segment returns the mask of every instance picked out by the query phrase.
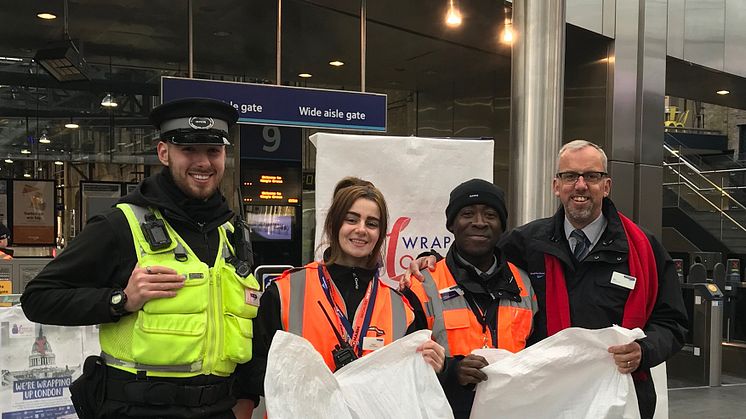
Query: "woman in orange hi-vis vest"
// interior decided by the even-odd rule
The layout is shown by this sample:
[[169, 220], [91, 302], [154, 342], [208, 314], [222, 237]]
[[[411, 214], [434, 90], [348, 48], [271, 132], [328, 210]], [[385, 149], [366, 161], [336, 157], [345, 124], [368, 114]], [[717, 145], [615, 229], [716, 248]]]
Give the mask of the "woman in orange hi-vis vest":
[[[372, 183], [356, 178], [345, 178], [338, 183], [324, 225], [324, 241], [327, 245], [322, 261], [314, 261], [302, 267], [287, 271], [270, 285], [262, 296], [254, 333], [254, 359], [239, 372], [237, 387], [252, 394], [263, 394], [263, 384], [267, 353], [276, 330], [282, 330], [304, 337], [320, 353], [328, 367], [333, 371], [416, 330], [427, 329], [427, 322], [418, 300], [414, 306], [420, 306], [417, 317], [406, 297], [380, 280], [380, 260], [388, 226], [388, 215], [386, 203], [381, 193]], [[428, 341], [417, 349], [436, 372], [442, 371], [445, 354], [444, 348], [434, 341]]]

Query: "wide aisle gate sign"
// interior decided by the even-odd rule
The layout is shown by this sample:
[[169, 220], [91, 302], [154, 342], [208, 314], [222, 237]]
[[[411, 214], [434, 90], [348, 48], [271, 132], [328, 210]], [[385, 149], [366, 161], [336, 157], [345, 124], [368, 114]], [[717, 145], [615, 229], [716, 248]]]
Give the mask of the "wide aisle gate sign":
[[239, 123], [288, 126], [348, 130], [386, 132], [386, 124], [387, 95], [382, 94], [270, 85], [168, 77], [162, 77], [161, 96], [163, 103], [189, 97], [203, 97], [221, 100], [234, 106], [239, 112]]

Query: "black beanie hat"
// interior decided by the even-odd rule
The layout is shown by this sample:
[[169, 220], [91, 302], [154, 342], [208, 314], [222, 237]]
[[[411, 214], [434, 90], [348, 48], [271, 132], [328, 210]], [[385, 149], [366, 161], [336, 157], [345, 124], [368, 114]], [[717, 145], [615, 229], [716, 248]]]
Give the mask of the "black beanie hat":
[[471, 179], [459, 185], [452, 190], [450, 194], [449, 203], [445, 211], [447, 219], [446, 226], [449, 230], [454, 221], [459, 210], [465, 206], [477, 204], [483, 204], [493, 208], [498, 212], [500, 218], [502, 229], [506, 230], [507, 212], [503, 190], [490, 182], [480, 179]]

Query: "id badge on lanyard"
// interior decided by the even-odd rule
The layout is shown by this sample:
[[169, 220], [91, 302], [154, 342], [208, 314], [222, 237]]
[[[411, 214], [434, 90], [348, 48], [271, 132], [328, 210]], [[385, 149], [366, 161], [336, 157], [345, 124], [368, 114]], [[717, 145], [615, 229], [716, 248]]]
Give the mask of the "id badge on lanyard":
[[364, 308], [364, 315], [361, 322], [359, 322], [355, 328], [336, 303], [333, 297], [335, 293], [333, 285], [331, 287], [327, 278], [331, 278], [324, 265], [319, 264], [318, 269], [318, 274], [321, 286], [326, 296], [328, 301], [333, 308], [337, 316], [341, 328], [346, 334], [346, 338], [350, 344], [355, 350], [357, 355], [361, 357], [363, 350], [363, 341], [362, 337], [366, 336], [370, 323], [378, 288], [378, 273], [377, 269], [372, 281], [368, 288], [361, 304]]

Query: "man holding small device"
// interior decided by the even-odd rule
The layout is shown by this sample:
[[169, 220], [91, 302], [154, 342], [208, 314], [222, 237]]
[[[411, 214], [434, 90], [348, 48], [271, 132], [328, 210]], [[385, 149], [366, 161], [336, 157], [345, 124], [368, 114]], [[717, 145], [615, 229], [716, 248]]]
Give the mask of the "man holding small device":
[[224, 173], [230, 126], [238, 120], [238, 113], [231, 105], [213, 99], [191, 98], [166, 103], [153, 109], [150, 116], [152, 122], [161, 132], [156, 154], [165, 169], [140, 183], [134, 192], [122, 198], [116, 207], [90, 220], [79, 236], [28, 285], [21, 299], [23, 308], [30, 321], [61, 325], [100, 325], [101, 357], [88, 357], [83, 374], [71, 387], [73, 402], [80, 417], [140, 418], [145, 417], [182, 418], [234, 418], [232, 410], [237, 398], [249, 399], [245, 403], [253, 403], [258, 397], [232, 391], [234, 368], [252, 358], [251, 332], [258, 305], [258, 283], [249, 272], [252, 261], [247, 229], [229, 208], [219, 188]]

